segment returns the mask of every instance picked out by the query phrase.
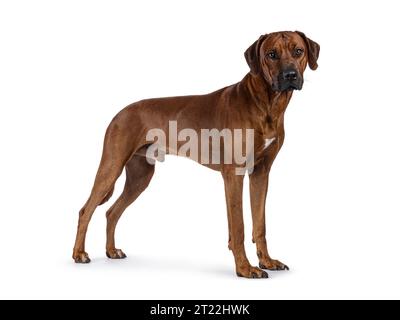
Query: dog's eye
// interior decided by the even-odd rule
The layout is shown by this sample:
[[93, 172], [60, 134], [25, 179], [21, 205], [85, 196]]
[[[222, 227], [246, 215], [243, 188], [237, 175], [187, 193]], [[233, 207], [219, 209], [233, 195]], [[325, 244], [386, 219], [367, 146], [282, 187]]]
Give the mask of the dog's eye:
[[278, 55], [277, 55], [276, 51], [272, 50], [268, 52], [267, 53], [267, 57], [269, 57], [270, 59], [274, 59], [272, 60], [278, 59]]
[[295, 55], [299, 57], [300, 56], [303, 54], [304, 50], [300, 48], [297, 48], [295, 51]]

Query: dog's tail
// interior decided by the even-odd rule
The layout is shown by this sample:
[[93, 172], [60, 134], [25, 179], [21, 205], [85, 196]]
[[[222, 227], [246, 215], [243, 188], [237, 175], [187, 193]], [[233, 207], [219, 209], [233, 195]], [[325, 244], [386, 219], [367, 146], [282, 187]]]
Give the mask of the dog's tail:
[[113, 195], [114, 187], [112, 187], [112, 189], [108, 192], [104, 198], [100, 203], [99, 205], [101, 205], [108, 201], [111, 197]]

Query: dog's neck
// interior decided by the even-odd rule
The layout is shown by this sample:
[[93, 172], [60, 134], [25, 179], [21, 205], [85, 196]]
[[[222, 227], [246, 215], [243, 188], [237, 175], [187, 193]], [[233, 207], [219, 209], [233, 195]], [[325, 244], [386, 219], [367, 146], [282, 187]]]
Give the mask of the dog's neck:
[[248, 73], [241, 82], [247, 92], [253, 101], [257, 112], [262, 119], [267, 122], [275, 122], [283, 115], [290, 100], [292, 95], [292, 91], [288, 91], [280, 92], [272, 90], [271, 86], [263, 77], [259, 75], [255, 75]]

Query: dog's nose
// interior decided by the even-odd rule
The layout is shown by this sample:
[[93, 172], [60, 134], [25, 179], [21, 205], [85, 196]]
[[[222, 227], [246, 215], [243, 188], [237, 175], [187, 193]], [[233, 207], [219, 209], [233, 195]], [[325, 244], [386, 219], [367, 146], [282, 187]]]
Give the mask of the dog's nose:
[[285, 72], [284, 70], [282, 75], [284, 80], [290, 80], [290, 81], [298, 79], [297, 78], [297, 72], [294, 70], [286, 70]]

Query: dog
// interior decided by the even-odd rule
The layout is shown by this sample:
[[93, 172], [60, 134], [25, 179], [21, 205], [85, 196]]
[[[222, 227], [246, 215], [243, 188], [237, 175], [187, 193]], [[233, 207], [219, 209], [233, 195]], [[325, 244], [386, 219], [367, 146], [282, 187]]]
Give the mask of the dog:
[[[268, 185], [268, 177], [272, 164], [284, 141], [284, 114], [294, 90], [301, 90], [303, 86], [303, 73], [308, 65], [313, 70], [317, 69], [320, 46], [300, 31], [293, 32], [277, 32], [260, 36], [244, 53], [250, 71], [240, 82], [206, 95], [200, 95], [147, 99], [132, 104], [121, 110], [112, 120], [106, 131], [102, 156], [90, 197], [80, 211], [75, 245], [73, 251], [73, 258], [76, 263], [89, 263], [90, 259], [85, 250], [85, 238], [89, 222], [97, 206], [106, 202], [112, 195], [115, 183], [125, 167], [126, 181], [122, 194], [106, 213], [107, 229], [106, 256], [112, 259], [121, 259], [126, 257], [123, 251], [115, 247], [114, 235], [117, 222], [124, 211], [147, 187], [154, 173], [155, 162], [149, 161], [148, 152], [156, 143], [151, 143], [146, 139], [148, 131], [156, 128], [166, 131], [171, 120], [176, 121], [178, 129], [190, 128], [191, 132], [199, 133], [204, 129], [251, 129], [253, 133], [252, 151], [254, 156], [251, 165], [246, 167], [249, 175], [251, 207], [253, 224], [252, 240], [256, 245], [259, 267], [252, 266], [246, 256], [244, 244], [244, 231], [242, 205], [243, 174], [237, 174], [237, 168], [244, 168], [245, 164], [236, 161], [215, 163], [197, 161], [210, 168], [221, 172], [224, 181], [227, 209], [229, 234], [228, 247], [233, 252], [237, 276], [249, 278], [268, 278], [268, 273], [263, 270], [290, 270], [285, 264], [271, 258], [268, 252], [265, 234], [265, 204]], [[234, 143], [223, 143], [216, 147], [211, 147], [211, 152], [228, 150]], [[173, 150], [171, 138], [167, 139], [164, 150], [168, 154], [177, 154], [177, 150]], [[183, 145], [182, 141], [175, 141], [178, 147]], [[159, 144], [156, 155], [162, 151]]]

